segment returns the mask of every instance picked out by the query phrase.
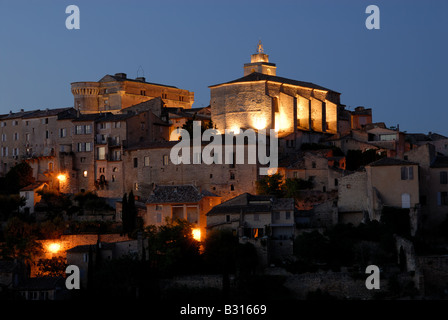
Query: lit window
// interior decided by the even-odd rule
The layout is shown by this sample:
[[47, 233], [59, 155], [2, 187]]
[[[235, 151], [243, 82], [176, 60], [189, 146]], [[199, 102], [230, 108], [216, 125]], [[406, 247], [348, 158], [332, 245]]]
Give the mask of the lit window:
[[86, 171], [83, 171], [83, 176], [86, 177], [88, 176], [88, 171], [84, 170]]
[[144, 166], [146, 166], [146, 167], [150, 165], [150, 161], [149, 156], [145, 156], [144, 159]]

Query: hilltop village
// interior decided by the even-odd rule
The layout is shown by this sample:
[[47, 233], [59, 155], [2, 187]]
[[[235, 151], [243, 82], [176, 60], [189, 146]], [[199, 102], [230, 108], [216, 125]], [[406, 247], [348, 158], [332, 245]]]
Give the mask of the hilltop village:
[[[313, 83], [281, 77], [260, 43], [243, 68], [243, 77], [210, 86], [210, 106], [194, 109], [194, 93], [174, 86], [149, 82], [144, 77], [130, 78], [124, 73], [107, 74], [97, 81], [71, 82], [74, 105], [66, 108], [26, 110], [0, 115], [0, 299], [28, 300], [87, 299], [91, 297], [142, 299], [148, 297], [165, 300], [183, 296], [212, 299], [224, 297], [267, 297], [303, 299], [442, 299], [448, 297], [448, 138], [436, 133], [408, 133], [395, 126], [373, 121], [373, 109], [361, 106], [350, 108], [343, 104], [340, 93]], [[200, 159], [206, 145], [199, 146], [199, 158], [193, 149], [191, 164], [173, 164], [169, 153], [179, 141], [181, 129], [190, 130], [195, 121], [200, 122], [201, 130], [212, 129], [221, 134], [231, 134], [236, 140], [241, 130], [272, 130], [278, 138], [278, 159], [275, 174], [259, 175], [266, 163], [224, 161], [208, 164]], [[67, 290], [65, 283], [67, 265], [77, 265], [81, 271], [81, 290]], [[365, 285], [367, 265], [377, 265], [381, 271], [381, 290], [368, 290]], [[249, 143], [242, 143], [246, 161], [250, 154]]]

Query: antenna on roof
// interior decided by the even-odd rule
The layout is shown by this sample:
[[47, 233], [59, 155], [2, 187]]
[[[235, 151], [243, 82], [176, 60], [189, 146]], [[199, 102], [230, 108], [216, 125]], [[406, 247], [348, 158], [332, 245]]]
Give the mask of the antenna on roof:
[[137, 79], [139, 76], [139, 72], [141, 69], [142, 75], [143, 78], [144, 76], [144, 70], [141, 65], [140, 65], [137, 71]]

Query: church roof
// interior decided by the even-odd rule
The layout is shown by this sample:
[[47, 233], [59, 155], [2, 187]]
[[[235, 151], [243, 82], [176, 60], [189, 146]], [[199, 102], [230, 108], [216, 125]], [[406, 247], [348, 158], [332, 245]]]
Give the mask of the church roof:
[[224, 83], [209, 86], [209, 88], [214, 87], [225, 84], [229, 84], [242, 82], [261, 81], [269, 81], [282, 83], [309, 88], [334, 92], [337, 93], [339, 92], [317, 85], [313, 83], [295, 80], [277, 76], [270, 75], [254, 72], [248, 75], [238, 79]]

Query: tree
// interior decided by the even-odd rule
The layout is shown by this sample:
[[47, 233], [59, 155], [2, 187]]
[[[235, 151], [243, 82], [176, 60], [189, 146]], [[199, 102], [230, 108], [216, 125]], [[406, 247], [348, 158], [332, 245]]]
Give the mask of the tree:
[[24, 222], [17, 217], [13, 217], [8, 220], [4, 233], [4, 237], [5, 241], [1, 250], [1, 255], [13, 259], [18, 259], [23, 261], [27, 264], [31, 263], [34, 257], [42, 253], [42, 245], [36, 241], [37, 237], [31, 224]]
[[128, 210], [128, 222], [129, 232], [131, 232], [135, 230], [136, 226], [137, 213], [137, 209], [135, 203], [135, 199], [132, 189], [129, 194], [127, 205], [128, 207], [127, 212]]
[[38, 270], [36, 274], [37, 277], [65, 277], [66, 275], [65, 271], [67, 266], [66, 260], [64, 257], [60, 256], [61, 257], [53, 257], [50, 259], [39, 259], [37, 266]]
[[52, 220], [57, 217], [62, 215], [63, 212], [67, 212], [72, 205], [72, 201], [70, 199], [68, 195], [60, 193], [57, 191], [43, 189], [36, 192], [41, 196], [41, 202], [42, 206], [36, 208], [37, 211], [46, 211], [48, 219]]
[[127, 233], [129, 229], [128, 222], [128, 207], [127, 194], [126, 192], [123, 196], [122, 201], [122, 231], [123, 233]]
[[157, 266], [157, 271], [163, 275], [170, 275], [184, 273], [197, 272], [200, 266], [201, 257], [200, 254], [200, 243], [193, 238], [192, 231], [192, 225], [188, 221], [179, 219], [167, 220], [167, 224], [157, 227], [148, 227], [145, 229], [147, 237], [149, 238], [149, 249], [150, 255], [149, 259]]
[[5, 184], [2, 189], [5, 190], [9, 194], [14, 194], [19, 193], [20, 189], [31, 184], [35, 182], [35, 180], [33, 177], [33, 171], [30, 165], [25, 162], [21, 162], [10, 169], [6, 175], [4, 182]]
[[[183, 124], [182, 129], [186, 130], [189, 134], [191, 138], [193, 135], [193, 125], [194, 121], [200, 121], [196, 119], [196, 114], [195, 114], [192, 119], [188, 119], [184, 125]], [[212, 120], [211, 120], [208, 122], [201, 121], [201, 135], [203, 134], [205, 130], [214, 128]]]
[[213, 268], [222, 274], [223, 278], [223, 296], [227, 298], [230, 290], [230, 280], [229, 275], [235, 271], [236, 263], [237, 259], [238, 239], [230, 229], [223, 229], [221, 230], [213, 230], [208, 234], [204, 244], [204, 255], [206, 260], [210, 265]]
[[284, 191], [282, 187], [283, 182], [282, 178], [284, 177], [279, 173], [276, 173], [272, 175], [266, 175], [261, 178], [257, 181], [256, 182], [256, 189], [258, 194], [263, 195], [270, 195], [274, 196], [281, 197], [284, 195]]
[[308, 189], [312, 189], [313, 187], [313, 182], [311, 178], [307, 180], [302, 179], [298, 178], [287, 178], [283, 187], [285, 195], [288, 198], [298, 198], [299, 196], [299, 192], [302, 190]]
[[17, 194], [14, 194], [10, 195], [0, 195], [0, 221], [6, 221], [14, 212], [18, 212], [20, 208], [26, 204], [26, 199], [23, 197], [21, 197]]

